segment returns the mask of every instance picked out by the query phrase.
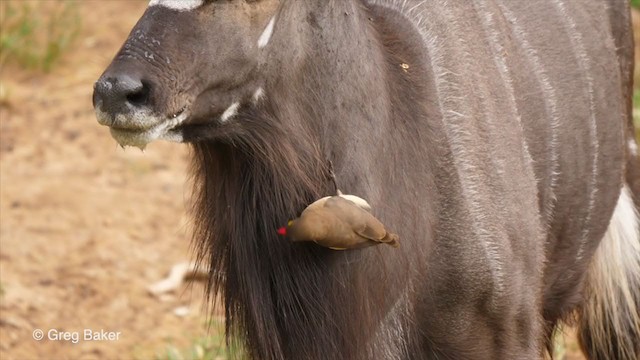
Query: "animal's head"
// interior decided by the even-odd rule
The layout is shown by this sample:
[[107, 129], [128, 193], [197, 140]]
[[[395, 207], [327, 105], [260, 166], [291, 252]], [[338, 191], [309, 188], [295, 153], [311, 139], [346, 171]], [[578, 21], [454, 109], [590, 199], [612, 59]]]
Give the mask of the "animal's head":
[[[382, 112], [383, 101], [370, 102], [370, 89], [383, 86], [383, 77], [371, 76], [372, 65], [361, 66], [357, 60], [375, 58], [371, 42], [353, 41], [360, 32], [370, 31], [370, 20], [362, 10], [361, 1], [293, 0], [151, 0], [148, 7], [111, 63], [95, 84], [93, 101], [99, 123], [110, 128], [112, 136], [122, 145], [144, 147], [147, 143], [160, 139], [183, 142], [233, 135], [263, 141], [282, 135], [296, 134], [296, 139], [287, 139], [304, 144], [312, 141], [319, 147], [329, 147], [317, 140], [343, 142], [343, 138], [326, 136], [327, 131], [340, 132], [338, 128], [348, 119], [354, 123], [351, 129], [362, 129], [374, 125], [372, 112]], [[258, 108], [259, 116], [252, 116]], [[241, 119], [255, 119], [253, 123]], [[270, 125], [279, 122], [279, 128]]]
[[281, 4], [279, 0], [151, 0], [149, 6], [110, 65], [95, 84], [93, 100], [99, 123], [110, 127], [113, 137], [122, 145], [143, 146], [157, 139], [183, 141], [182, 130], [190, 125], [205, 124], [222, 124], [231, 119], [244, 105], [259, 101], [264, 94], [264, 84], [278, 59], [267, 60], [275, 52], [269, 51], [271, 47], [284, 48], [286, 44], [276, 40], [274, 34], [280, 31], [290, 31], [276, 25]]

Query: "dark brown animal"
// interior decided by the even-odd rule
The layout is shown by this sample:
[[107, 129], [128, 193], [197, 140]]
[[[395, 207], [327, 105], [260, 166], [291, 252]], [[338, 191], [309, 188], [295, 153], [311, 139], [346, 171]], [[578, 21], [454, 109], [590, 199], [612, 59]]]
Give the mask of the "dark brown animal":
[[[194, 215], [198, 259], [210, 265], [209, 291], [221, 293], [226, 307], [227, 333], [240, 339], [253, 359], [540, 359], [551, 343], [554, 327], [578, 311], [582, 347], [590, 359], [640, 359], [640, 259], [638, 217], [631, 190], [638, 158], [630, 117], [633, 52], [627, 0], [423, 0], [154, 0], [95, 87], [94, 102], [100, 124], [107, 125], [118, 143], [142, 147], [158, 138], [192, 144], [196, 203]], [[357, 194], [370, 201], [375, 216], [392, 229], [402, 229], [402, 246], [336, 252], [310, 244], [288, 242], [274, 231], [314, 200], [333, 193], [329, 160], [344, 191]]]

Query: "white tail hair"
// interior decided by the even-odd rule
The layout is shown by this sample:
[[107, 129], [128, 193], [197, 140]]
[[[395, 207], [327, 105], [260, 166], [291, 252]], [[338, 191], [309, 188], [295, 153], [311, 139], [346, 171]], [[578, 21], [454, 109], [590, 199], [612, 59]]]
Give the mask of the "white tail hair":
[[640, 217], [634, 205], [630, 188], [624, 185], [607, 231], [592, 260], [588, 274], [585, 292], [586, 301], [581, 310], [579, 335], [582, 348], [590, 360], [606, 359], [631, 360], [640, 360]]

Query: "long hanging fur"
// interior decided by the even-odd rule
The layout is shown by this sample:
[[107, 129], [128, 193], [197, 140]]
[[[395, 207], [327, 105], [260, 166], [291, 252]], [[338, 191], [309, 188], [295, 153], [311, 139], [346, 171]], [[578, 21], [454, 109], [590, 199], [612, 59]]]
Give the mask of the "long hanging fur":
[[[318, 146], [307, 136], [309, 129], [298, 131], [295, 137], [287, 136], [293, 132], [276, 119], [265, 121], [266, 113], [254, 114], [243, 114], [243, 130], [235, 129], [232, 137], [223, 136], [224, 140], [193, 143], [194, 160], [193, 169], [196, 202], [194, 206], [196, 250], [200, 261], [211, 265], [207, 294], [224, 294], [227, 323], [227, 334], [237, 335], [244, 341], [250, 356], [257, 359], [308, 358], [320, 358], [322, 353], [335, 354], [362, 347], [356, 340], [350, 344], [336, 343], [337, 336], [320, 336], [314, 339], [296, 336], [305, 332], [297, 327], [314, 327], [322, 331], [336, 333], [351, 328], [354, 333], [360, 331], [355, 324], [362, 325], [370, 320], [350, 311], [348, 295], [329, 291], [337, 279], [332, 276], [330, 251], [311, 245], [291, 244], [275, 232], [277, 228], [299, 214], [302, 209], [312, 201], [335, 191], [330, 175], [330, 169]], [[352, 327], [330, 322], [336, 320], [354, 324]], [[338, 308], [332, 306], [342, 303], [346, 305]], [[287, 339], [278, 334], [290, 334]], [[211, 134], [206, 134], [209, 139], [216, 138]], [[351, 288], [358, 289], [358, 284], [354, 283]], [[353, 339], [359, 337], [344, 335]]]
[[586, 302], [580, 310], [579, 337], [582, 348], [591, 360], [631, 360], [640, 359], [640, 217], [634, 205], [631, 192], [626, 185], [622, 191], [608, 229], [593, 258], [588, 274], [586, 292]]

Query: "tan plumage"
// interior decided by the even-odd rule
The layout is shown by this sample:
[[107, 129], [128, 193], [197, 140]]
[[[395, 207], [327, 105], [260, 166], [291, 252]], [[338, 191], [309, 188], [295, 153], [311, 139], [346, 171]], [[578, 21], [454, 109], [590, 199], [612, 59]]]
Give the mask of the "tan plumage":
[[293, 241], [312, 241], [322, 246], [336, 250], [356, 249], [385, 243], [395, 247], [399, 246], [399, 236], [388, 232], [380, 221], [367, 211], [370, 207], [366, 201], [353, 195], [344, 195], [340, 193], [340, 195], [327, 197], [317, 200], [306, 208], [298, 219], [290, 221], [284, 233]]

